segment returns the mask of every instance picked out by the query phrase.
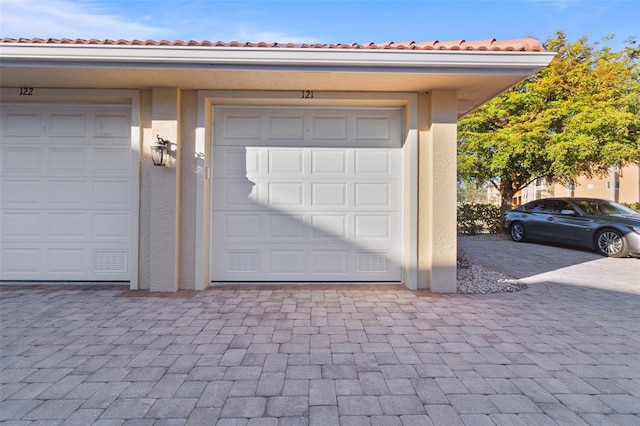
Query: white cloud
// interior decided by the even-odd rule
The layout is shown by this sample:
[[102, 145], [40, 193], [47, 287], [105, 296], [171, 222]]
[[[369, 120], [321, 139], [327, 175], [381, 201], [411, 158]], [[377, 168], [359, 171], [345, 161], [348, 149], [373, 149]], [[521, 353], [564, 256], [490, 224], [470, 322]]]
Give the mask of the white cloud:
[[[291, 35], [283, 32], [265, 31], [254, 31], [248, 30], [244, 27], [241, 26], [234, 32], [238, 38], [236, 41], [245, 42], [243, 41], [256, 42], [263, 42], [272, 43], [276, 42], [286, 44], [284, 43], [306, 44], [323, 43], [317, 38]], [[224, 40], [228, 42], [232, 40]]]
[[567, 10], [567, 9], [580, 6], [583, 0], [530, 0], [534, 3], [542, 4], [546, 7], [550, 7], [549, 6], [558, 10]]
[[[281, 43], [322, 43], [321, 38], [290, 34], [284, 29], [275, 30], [264, 24], [235, 21], [213, 8], [214, 3], [181, 3], [179, 8], [173, 1], [139, 2], [127, 0], [120, 1], [88, 0], [0, 0], [0, 37], [21, 38], [58, 38], [111, 39], [196, 40]], [[130, 16], [138, 16], [134, 20]]]
[[159, 29], [112, 14], [96, 12], [96, 5], [91, 3], [76, 3], [65, 0], [3, 0], [0, 4], [0, 35], [4, 37], [19, 38], [79, 38], [112, 39], [116, 38], [131, 39], [153, 39], [162, 33]]

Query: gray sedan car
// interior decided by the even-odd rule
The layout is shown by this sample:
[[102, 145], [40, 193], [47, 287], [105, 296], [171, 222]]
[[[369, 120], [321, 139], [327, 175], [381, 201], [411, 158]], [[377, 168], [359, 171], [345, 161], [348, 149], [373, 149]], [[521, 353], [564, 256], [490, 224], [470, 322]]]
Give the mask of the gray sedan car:
[[505, 215], [503, 225], [515, 242], [530, 240], [563, 244], [591, 248], [608, 257], [640, 257], [640, 213], [609, 200], [585, 198], [548, 198], [532, 201], [520, 206]]

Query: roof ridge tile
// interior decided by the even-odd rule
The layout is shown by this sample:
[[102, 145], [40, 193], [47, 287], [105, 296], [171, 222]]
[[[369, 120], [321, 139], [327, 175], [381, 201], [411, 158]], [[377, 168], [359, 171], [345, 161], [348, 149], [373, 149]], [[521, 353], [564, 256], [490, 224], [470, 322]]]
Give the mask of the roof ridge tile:
[[503, 40], [492, 38], [468, 41], [462, 39], [443, 42], [437, 40], [418, 42], [414, 41], [373, 43], [335, 43], [331, 44], [315, 43], [282, 43], [274, 42], [270, 43], [262, 41], [258, 42], [242, 42], [234, 41], [226, 42], [205, 40], [201, 41], [193, 40], [184, 41], [180, 40], [140, 40], [136, 39], [130, 40], [123, 39], [113, 40], [109, 39], [53, 38], [44, 39], [40, 38], [14, 38], [6, 37], [0, 39], [0, 44], [65, 44], [88, 45], [118, 45], [141, 46], [179, 46], [202, 47], [234, 47], [257, 48], [292, 48], [315, 49], [346, 49], [397, 50], [449, 50], [456, 51], [460, 50], [477, 51], [513, 51], [544, 52], [545, 48], [539, 41], [531, 37]]

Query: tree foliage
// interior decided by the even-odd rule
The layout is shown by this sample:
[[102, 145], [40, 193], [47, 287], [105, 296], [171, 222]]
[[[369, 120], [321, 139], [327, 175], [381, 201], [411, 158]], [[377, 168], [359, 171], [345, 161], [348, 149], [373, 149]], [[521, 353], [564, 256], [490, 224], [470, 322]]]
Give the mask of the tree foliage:
[[617, 164], [640, 163], [640, 52], [635, 39], [627, 40], [624, 48], [619, 53], [583, 38], [570, 43], [562, 31], [545, 42], [546, 50], [558, 53], [550, 65], [459, 121], [458, 130], [458, 179], [471, 182], [491, 182], [498, 190], [501, 196], [503, 210], [509, 209], [513, 195], [538, 178], [544, 178], [548, 182], [572, 183], [580, 175], [603, 175], [610, 166]]

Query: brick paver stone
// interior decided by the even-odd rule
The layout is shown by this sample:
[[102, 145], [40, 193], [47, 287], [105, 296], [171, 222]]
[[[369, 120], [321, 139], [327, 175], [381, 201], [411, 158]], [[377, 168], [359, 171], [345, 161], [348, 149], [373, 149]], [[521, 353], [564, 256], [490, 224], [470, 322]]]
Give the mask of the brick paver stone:
[[145, 417], [160, 419], [165, 419], [169, 418], [174, 419], [185, 419], [189, 417], [192, 410], [195, 406], [198, 400], [194, 398], [176, 398], [172, 399], [157, 399], [151, 408], [150, 408]]
[[338, 408], [340, 416], [363, 416], [382, 415], [382, 410], [377, 397], [369, 396], [338, 396]]
[[461, 240], [482, 263], [520, 278], [528, 284], [526, 291], [485, 295], [434, 295], [425, 290], [411, 291], [398, 285], [216, 287], [202, 291], [159, 295], [129, 291], [123, 286], [0, 285], [0, 422], [8, 426], [25, 424], [115, 426], [226, 425], [369, 425], [400, 426], [461, 425], [640, 425], [640, 332], [639, 328], [640, 289], [637, 285], [637, 259], [605, 259], [588, 252], [534, 244], [518, 244], [505, 240]]
[[309, 412], [309, 399], [304, 396], [294, 396], [290, 397], [272, 397], [268, 399], [266, 411], [267, 416], [278, 417], [308, 416]]
[[640, 396], [637, 397], [635, 396], [620, 394], [613, 394], [609, 395], [600, 395], [596, 397], [613, 409], [616, 413], [625, 414], [631, 414], [640, 415]]
[[328, 424], [339, 424], [339, 417], [338, 413], [337, 406], [310, 406], [309, 422], [309, 426], [324, 426]]
[[335, 381], [331, 380], [310, 380], [309, 401], [309, 405], [318, 405], [335, 406], [337, 403], [337, 399], [335, 385]]
[[42, 404], [42, 401], [32, 400], [8, 400], [0, 402], [0, 420], [5, 421], [16, 421], [21, 419], [35, 408]]
[[241, 397], [237, 398], [227, 398], [221, 412], [220, 417], [238, 417], [243, 418], [262, 417], [265, 413], [267, 399], [258, 397]]

